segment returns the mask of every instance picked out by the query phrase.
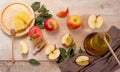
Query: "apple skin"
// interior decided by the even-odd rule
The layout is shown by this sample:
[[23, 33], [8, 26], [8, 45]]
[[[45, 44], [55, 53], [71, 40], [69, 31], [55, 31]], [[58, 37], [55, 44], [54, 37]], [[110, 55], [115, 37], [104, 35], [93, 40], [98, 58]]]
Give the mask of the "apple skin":
[[56, 15], [61, 18], [66, 17], [68, 15], [69, 11], [69, 9], [67, 8], [65, 8], [63, 9], [59, 11], [58, 11]]
[[56, 19], [54, 18], [49, 18], [44, 21], [44, 26], [46, 30], [51, 31], [56, 30], [58, 27], [58, 23]]
[[28, 33], [28, 36], [30, 36], [30, 39], [33, 40], [40, 40], [42, 37], [42, 32], [41, 28], [37, 27], [39, 26], [34, 26], [32, 27], [31, 27]]
[[82, 23], [82, 20], [80, 16], [76, 15], [70, 15], [69, 17], [68, 15], [68, 19], [67, 17], [66, 23], [69, 29], [75, 29], [79, 28]]

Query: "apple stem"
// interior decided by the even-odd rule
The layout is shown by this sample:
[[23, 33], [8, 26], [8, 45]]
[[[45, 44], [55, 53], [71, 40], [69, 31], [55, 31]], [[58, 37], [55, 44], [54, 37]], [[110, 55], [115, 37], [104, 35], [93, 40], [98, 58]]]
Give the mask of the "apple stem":
[[56, 44], [54, 45], [55, 47], [55, 51], [57, 49]]
[[50, 21], [51, 22], [47, 25], [50, 27], [54, 26], [52, 25], [54, 24]]
[[99, 14], [95, 16], [97, 17], [95, 18], [97, 18], [101, 15]]

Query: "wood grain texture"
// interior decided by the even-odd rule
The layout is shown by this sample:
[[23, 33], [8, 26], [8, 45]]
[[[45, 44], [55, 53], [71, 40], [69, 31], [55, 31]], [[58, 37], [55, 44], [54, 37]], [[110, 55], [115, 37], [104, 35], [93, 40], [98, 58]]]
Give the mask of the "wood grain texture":
[[14, 64], [9, 61], [5, 61], [7, 62], [0, 62], [0, 72], [60, 72], [60, 71], [57, 65], [56, 66], [54, 62], [40, 62], [42, 63], [38, 66], [34, 66], [30, 64], [29, 63], [24, 61], [23, 63], [23, 61], [19, 62], [19, 61], [14, 63]]
[[[85, 33], [90, 33], [87, 31], [93, 31], [89, 29], [87, 22], [88, 16], [91, 14], [100, 14], [104, 16], [104, 24], [99, 31], [105, 31], [109, 29], [112, 25], [114, 25], [118, 28], [120, 28], [120, 0], [16, 0], [17, 1], [23, 1], [28, 4], [30, 5], [35, 1], [41, 1], [42, 4], [45, 4], [48, 9], [50, 9], [50, 11], [57, 19], [60, 24], [64, 24], [66, 23], [62, 21], [62, 19], [57, 18], [55, 14], [57, 13], [55, 12], [63, 8], [64, 7], [68, 6], [70, 10], [70, 11], [69, 15], [73, 14], [77, 14], [81, 16], [83, 20], [83, 24], [84, 24], [81, 29], [78, 29], [81, 31], [71, 31], [75, 33], [72, 34], [76, 34], [79, 32], [83, 33], [83, 35], [88, 35]], [[55, 63], [49, 62], [42, 62], [40, 66], [33, 66], [31, 65], [27, 62], [22, 62], [24, 61], [18, 62], [17, 62], [13, 65], [11, 62], [7, 61], [0, 61], [0, 72], [60, 72], [59, 68], [58, 67]], [[4, 44], [1, 45], [1, 42], [0, 45], [0, 50], [4, 50], [2, 51], [6, 53], [7, 53], [9, 59], [10, 50], [9, 51], [5, 51], [4, 49], [1, 49], [1, 47], [9, 47], [7, 46], [3, 46]], [[0, 41], [2, 37], [0, 34]], [[6, 59], [3, 56], [1, 57], [4, 59]], [[4, 39], [7, 40], [9, 40], [9, 38]], [[82, 42], [84, 38], [82, 38], [81, 40]], [[83, 44], [81, 43], [80, 43], [79, 46]], [[78, 49], [78, 47], [76, 50], [77, 53]], [[74, 35], [72, 36], [76, 37]], [[16, 1], [14, 0], [12, 0], [14, 1]], [[64, 19], [66, 19], [65, 17]], [[83, 28], [83, 32], [82, 30]], [[5, 36], [4, 34], [3, 36]]]
[[31, 7], [26, 4], [27, 3], [17, 2], [13, 2], [15, 3], [11, 2], [5, 6], [2, 10], [0, 16], [0, 24], [1, 28], [6, 34], [11, 35], [10, 31], [12, 28], [15, 29], [14, 22], [13, 18], [15, 14], [22, 10], [23, 10], [29, 14], [32, 19], [29, 26], [28, 27], [27, 26], [25, 30], [18, 32], [16, 32], [16, 36], [14, 37], [20, 37], [26, 35], [29, 30], [29, 28], [30, 28], [34, 25], [35, 21], [35, 17], [34, 12]]

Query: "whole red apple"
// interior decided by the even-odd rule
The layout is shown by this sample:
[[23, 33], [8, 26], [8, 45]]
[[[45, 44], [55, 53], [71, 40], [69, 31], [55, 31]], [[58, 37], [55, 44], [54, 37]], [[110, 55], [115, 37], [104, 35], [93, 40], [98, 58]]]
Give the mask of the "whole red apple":
[[67, 8], [65, 8], [57, 12], [56, 16], [57, 14], [57, 16], [62, 18], [68, 15], [69, 9]]
[[30, 36], [30, 40], [40, 40], [42, 37], [42, 31], [38, 26], [35, 26], [31, 27], [28, 33], [28, 36]]
[[71, 15], [70, 17], [69, 15], [66, 21], [66, 23], [69, 29], [75, 29], [79, 28], [82, 23], [82, 20], [80, 16], [76, 15]]
[[49, 18], [44, 21], [44, 26], [46, 30], [51, 31], [52, 31], [58, 28], [58, 23], [56, 19], [54, 18]]

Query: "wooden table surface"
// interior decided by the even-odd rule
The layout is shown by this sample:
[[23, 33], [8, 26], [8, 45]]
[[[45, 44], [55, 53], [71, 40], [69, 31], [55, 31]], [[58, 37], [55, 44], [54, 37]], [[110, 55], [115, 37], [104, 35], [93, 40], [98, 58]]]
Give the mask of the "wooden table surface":
[[[63, 3], [64, 7], [67, 3], [68, 7], [70, 5], [72, 6], [70, 6], [72, 9], [70, 14], [75, 14], [77, 11], [77, 15], [78, 14], [83, 17], [83, 21], [84, 21], [86, 22], [83, 22], [87, 24], [87, 20], [89, 15], [92, 14], [101, 14], [106, 17], [105, 18], [104, 26], [102, 26], [103, 31], [105, 29], [109, 29], [110, 27], [110, 26], [114, 25], [119, 28], [120, 28], [120, 0], [55, 0], [57, 2], [62, 5]], [[8, 60], [0, 60], [0, 72], [60, 72], [60, 70], [58, 66], [55, 62], [41, 62], [41, 65], [37, 66], [30, 65], [27, 61], [19, 61], [19, 60], [14, 63], [16, 64], [12, 64], [10, 60], [6, 61]], [[29, 4], [30, 5], [35, 1], [40, 1], [43, 3], [41, 4], [46, 4], [46, 7], [48, 3], [49, 5], [54, 3], [56, 3], [51, 1], [55, 1], [53, 0], [17, 0], [18, 1], [22, 1]], [[4, 2], [2, 1], [0, 1], [0, 7], [1, 5], [0, 9], [2, 9], [2, 8], [5, 4], [9, 2], [9, 0], [4, 0]], [[72, 4], [75, 3], [77, 4]], [[57, 7], [52, 7], [55, 8]], [[12, 0], [14, 1], [16, 0], [14, 0]], [[119, 70], [118, 72], [120, 72]]]

